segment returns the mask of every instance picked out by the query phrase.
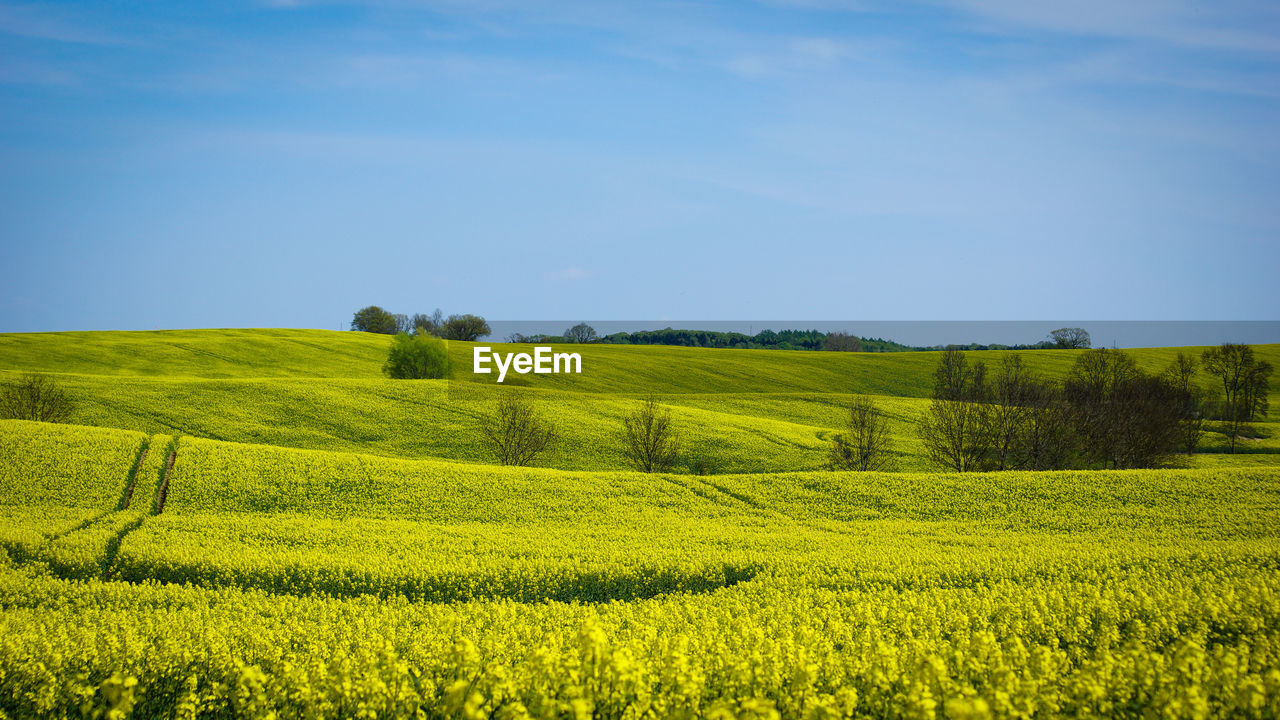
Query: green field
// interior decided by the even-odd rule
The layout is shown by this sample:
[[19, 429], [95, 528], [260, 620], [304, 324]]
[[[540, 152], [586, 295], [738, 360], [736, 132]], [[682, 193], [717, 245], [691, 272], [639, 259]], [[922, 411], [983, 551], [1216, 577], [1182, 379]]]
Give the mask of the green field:
[[[564, 437], [543, 468], [493, 466], [479, 440], [478, 422], [502, 390], [470, 376], [470, 344], [450, 344], [458, 372], [448, 381], [396, 381], [380, 378], [387, 337], [322, 331], [230, 330], [0, 335], [0, 370], [53, 374], [79, 401], [73, 426], [0, 420], [0, 717], [935, 718], [1266, 718], [1280, 716], [1280, 448], [1271, 422], [1232, 456], [1213, 432], [1185, 469], [947, 474], [928, 469], [911, 428], [929, 392], [934, 353], [855, 354], [581, 345], [583, 376], [533, 376], [511, 391], [531, 394]], [[671, 409], [685, 445], [715, 459], [718, 473], [648, 475], [627, 471], [615, 435], [620, 417], [650, 392]], [[825, 448], [853, 394], [872, 394], [889, 412], [902, 473], [824, 472]], [[1075, 360], [1070, 351], [1022, 351], [1036, 370], [1061, 377]], [[1163, 369], [1178, 349], [1133, 350], [1145, 370]], [[1280, 345], [1258, 349], [1277, 364]]]
[[[55, 373], [80, 402], [76, 424], [311, 449], [360, 452], [402, 458], [440, 458], [470, 462], [493, 462], [480, 441], [479, 421], [502, 391], [526, 392], [538, 399], [563, 439], [540, 465], [573, 470], [628, 470], [615, 435], [621, 419], [644, 395], [655, 394], [672, 410], [686, 450], [709, 458], [718, 472], [780, 472], [823, 469], [830, 440], [844, 418], [844, 407], [854, 394], [872, 395], [890, 415], [890, 428], [900, 470], [930, 471], [915, 435], [915, 420], [926, 409], [937, 353], [844, 353], [595, 345], [565, 346], [584, 355], [582, 375], [510, 375], [501, 389], [492, 375], [471, 374], [471, 343], [450, 343], [455, 378], [447, 381], [387, 380], [380, 371], [390, 339], [380, 335], [316, 330], [196, 330], [185, 331], [12, 334], [0, 336], [0, 374], [34, 371]], [[1220, 457], [1226, 446], [1220, 434], [1207, 433], [1202, 454], [1185, 460], [1188, 465], [1210, 467], [1280, 464], [1280, 424], [1259, 423], [1263, 438], [1244, 441], [1236, 457]], [[1051, 377], [1064, 377], [1078, 351], [1019, 351], [1028, 366]], [[1140, 367], [1156, 373], [1166, 367], [1181, 349], [1131, 350]], [[1259, 346], [1259, 356], [1280, 367], [1280, 345]], [[973, 357], [995, 365], [1002, 352], [973, 353]], [[1280, 408], [1280, 388], [1272, 388], [1272, 404]]]

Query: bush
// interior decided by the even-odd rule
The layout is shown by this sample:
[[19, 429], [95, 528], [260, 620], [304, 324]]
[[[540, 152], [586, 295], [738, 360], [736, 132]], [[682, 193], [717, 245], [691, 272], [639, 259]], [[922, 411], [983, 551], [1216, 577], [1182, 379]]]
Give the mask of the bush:
[[44, 375], [36, 374], [28, 374], [0, 386], [0, 418], [36, 421], [55, 423], [64, 423], [68, 421], [74, 409], [74, 403], [59, 385]]
[[512, 466], [529, 466], [556, 440], [556, 432], [537, 415], [531, 401], [522, 394], [510, 391], [501, 397], [494, 412], [481, 420], [481, 429], [486, 442], [501, 464]]
[[444, 341], [425, 333], [410, 335], [406, 333], [399, 333], [393, 340], [383, 371], [391, 378], [402, 379], [420, 379], [443, 378], [448, 376], [450, 366], [447, 345]]
[[655, 397], [648, 397], [639, 409], [623, 418], [622, 438], [624, 443], [623, 452], [632, 465], [641, 472], [666, 472], [673, 466], [678, 455], [679, 441], [672, 428], [670, 411], [661, 408]]

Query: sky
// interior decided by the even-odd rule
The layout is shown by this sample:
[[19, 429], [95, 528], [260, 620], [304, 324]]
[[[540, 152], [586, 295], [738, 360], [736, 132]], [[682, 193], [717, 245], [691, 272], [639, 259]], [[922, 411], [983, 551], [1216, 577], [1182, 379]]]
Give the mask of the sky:
[[578, 318], [661, 321], [669, 318], [861, 320], [1280, 320], [1280, 5], [1273, 2], [936, 0], [923, 2], [503, 2], [8, 2], [0, 0], [0, 332], [213, 327], [345, 327], [355, 309], [374, 303], [397, 312], [468, 312], [499, 320]]

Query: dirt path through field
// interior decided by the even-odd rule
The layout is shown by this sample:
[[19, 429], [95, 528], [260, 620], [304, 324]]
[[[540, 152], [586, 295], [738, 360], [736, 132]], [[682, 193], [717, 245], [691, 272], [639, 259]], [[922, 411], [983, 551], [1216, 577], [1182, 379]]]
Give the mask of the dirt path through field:
[[158, 492], [156, 508], [156, 515], [162, 512], [165, 504], [170, 477], [176, 458], [176, 449], [169, 452], [162, 481]]

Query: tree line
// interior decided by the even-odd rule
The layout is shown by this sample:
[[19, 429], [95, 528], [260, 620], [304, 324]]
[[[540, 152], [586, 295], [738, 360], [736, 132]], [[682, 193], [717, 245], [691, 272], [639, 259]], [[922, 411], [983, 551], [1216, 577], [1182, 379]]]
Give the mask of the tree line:
[[[958, 350], [943, 351], [934, 372], [934, 386], [928, 410], [917, 421], [916, 431], [932, 464], [957, 473], [975, 471], [1154, 468], [1168, 465], [1178, 454], [1197, 451], [1206, 420], [1218, 420], [1233, 453], [1248, 424], [1267, 415], [1271, 364], [1258, 360], [1249, 345], [1226, 344], [1206, 350], [1198, 357], [1180, 352], [1167, 370], [1152, 374], [1139, 369], [1130, 354], [1114, 349], [1096, 349], [1079, 356], [1065, 380], [1057, 383], [1030, 370], [1019, 355], [1007, 354], [993, 369]], [[840, 470], [877, 471], [895, 469], [887, 414], [865, 395], [850, 402], [842, 431], [833, 437], [829, 450], [829, 467]], [[525, 395], [509, 390], [483, 425], [486, 440], [503, 464], [530, 464], [550, 446], [556, 435]], [[681, 446], [669, 412], [651, 396], [624, 418], [618, 435], [620, 449], [633, 467], [644, 472], [664, 472], [676, 465]], [[701, 475], [714, 470], [714, 462], [696, 452], [685, 455], [690, 470]], [[1196, 380], [1201, 367], [1216, 379], [1222, 393], [1207, 390]]]
[[943, 349], [981, 350], [1058, 349], [1088, 349], [1091, 345], [1089, 333], [1081, 328], [1062, 328], [1052, 331], [1046, 340], [1032, 344], [1004, 345], [995, 344], [987, 345], [910, 346], [886, 339], [855, 336], [844, 331], [823, 332], [818, 330], [763, 330], [753, 335], [743, 333], [667, 328], [660, 330], [621, 332], [601, 336], [587, 323], [578, 323], [560, 335], [511, 333], [505, 340], [514, 343], [589, 343], [724, 348], [864, 352], [929, 351]]
[[[1251, 346], [1226, 343], [1204, 351], [1199, 358], [1181, 352], [1163, 373], [1144, 373], [1127, 353], [1113, 349], [1095, 349], [1079, 356], [1065, 380], [1056, 383], [1029, 370], [1018, 355], [1007, 355], [991, 371], [983, 361], [971, 361], [962, 350], [943, 351], [934, 373], [934, 386], [928, 410], [917, 422], [917, 433], [931, 462], [944, 469], [956, 471], [1047, 470], [1101, 468], [1153, 468], [1170, 464], [1178, 454], [1196, 452], [1207, 420], [1215, 420], [1235, 453], [1239, 438], [1249, 434], [1248, 424], [1267, 415], [1271, 364], [1257, 359]], [[843, 434], [835, 438], [831, 463], [837, 469], [883, 470], [892, 460], [886, 415], [866, 398], [854, 402]], [[1216, 380], [1211, 391], [1196, 381], [1201, 367]]]
[[372, 304], [356, 311], [351, 322], [351, 330], [389, 335], [422, 333], [448, 340], [474, 341], [491, 333], [490, 327], [484, 318], [473, 314], [455, 314], [445, 317], [440, 309], [436, 309], [433, 314], [415, 313], [411, 315], [394, 313]]
[[[943, 349], [976, 350], [1061, 349], [1088, 349], [1091, 343], [1089, 333], [1081, 328], [1062, 328], [1052, 331], [1047, 339], [1038, 343], [1013, 345], [978, 344], [923, 347], [907, 345], [886, 339], [856, 336], [844, 331], [823, 332], [815, 329], [777, 331], [766, 329], [752, 335], [742, 333], [668, 328], [657, 330], [614, 333], [602, 336], [586, 322], [567, 328], [561, 335], [511, 333], [504, 339], [511, 343], [542, 344], [574, 344], [587, 343], [721, 348], [799, 350], [851, 352], [882, 352], [925, 351]], [[393, 313], [373, 304], [356, 311], [351, 322], [351, 330], [384, 334], [425, 333], [448, 340], [474, 341], [491, 333], [491, 329], [483, 317], [470, 314], [444, 316], [439, 308], [431, 315]]]

